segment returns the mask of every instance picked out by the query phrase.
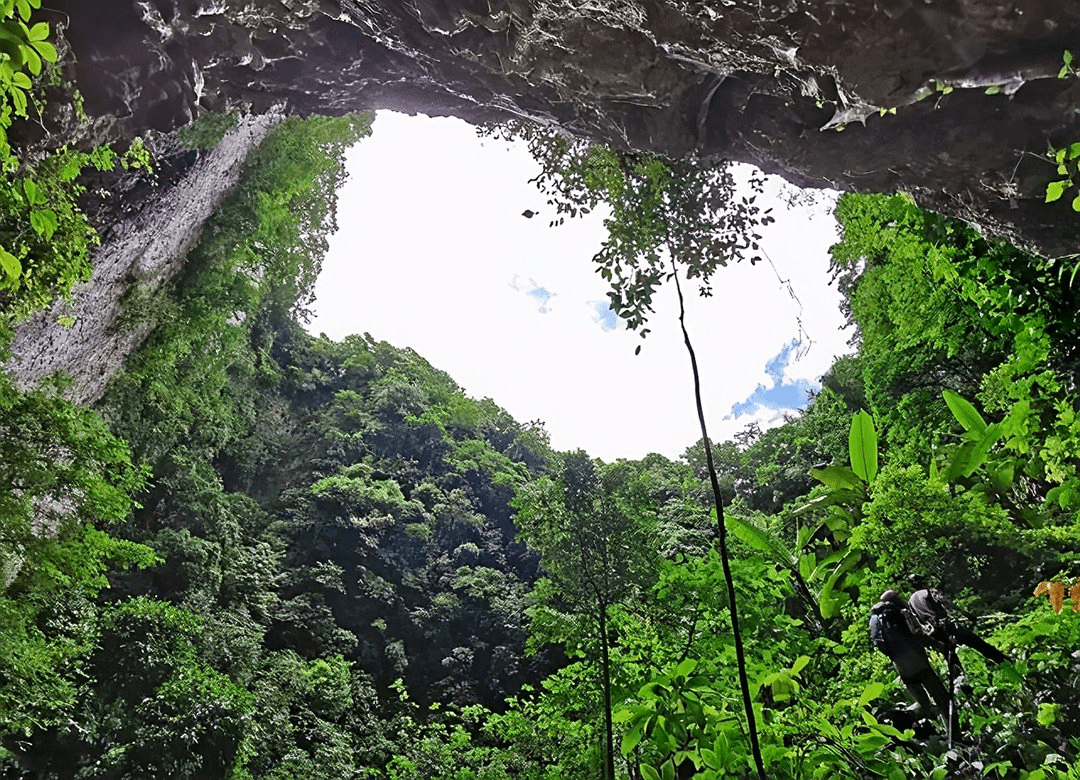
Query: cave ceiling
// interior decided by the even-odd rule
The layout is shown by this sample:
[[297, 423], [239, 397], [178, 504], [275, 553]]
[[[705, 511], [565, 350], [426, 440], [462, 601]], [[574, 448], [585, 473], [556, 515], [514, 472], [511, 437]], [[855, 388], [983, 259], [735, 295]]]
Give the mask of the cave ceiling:
[[474, 123], [524, 117], [618, 145], [679, 155], [695, 152], [754, 164], [799, 185], [865, 191], [907, 191], [928, 207], [958, 216], [1049, 255], [1076, 253], [1080, 221], [1068, 201], [1043, 204], [1046, 183], [1057, 176], [1045, 152], [1080, 140], [1080, 78], [1070, 72], [1059, 78], [1066, 49], [1080, 53], [1080, 4], [1048, 0], [1010, 2], [902, 0], [789, 0], [785, 2], [700, 2], [447, 0], [262, 0], [63, 0], [53, 5], [53, 22], [64, 24], [88, 112], [116, 117], [115, 127], [128, 134], [183, 125], [202, 112], [242, 107], [258, 113], [279, 105], [296, 115], [384, 109], [459, 117]]

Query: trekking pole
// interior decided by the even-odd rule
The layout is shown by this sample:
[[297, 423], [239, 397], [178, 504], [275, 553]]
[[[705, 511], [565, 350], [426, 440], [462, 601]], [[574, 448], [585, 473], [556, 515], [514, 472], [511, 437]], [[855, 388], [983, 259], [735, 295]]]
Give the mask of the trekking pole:
[[947, 663], [949, 679], [950, 683], [949, 688], [949, 701], [947, 731], [947, 744], [950, 751], [953, 747], [954, 735], [955, 699], [955, 693], [956, 679], [954, 675], [955, 663], [955, 647], [950, 647], [948, 652]]

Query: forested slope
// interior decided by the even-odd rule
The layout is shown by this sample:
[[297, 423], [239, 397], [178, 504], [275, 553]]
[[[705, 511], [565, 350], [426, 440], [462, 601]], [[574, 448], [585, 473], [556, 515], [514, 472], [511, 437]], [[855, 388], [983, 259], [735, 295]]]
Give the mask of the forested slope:
[[[272, 132], [174, 280], [161, 291], [131, 290], [126, 327], [146, 327], [146, 340], [92, 411], [65, 402], [61, 382], [25, 393], [0, 376], [0, 773], [7, 777], [378, 778], [595, 778], [609, 765], [626, 778], [754, 777], [712, 506], [700, 442], [681, 458], [599, 463], [584, 453], [552, 452], [541, 425], [517, 423], [493, 401], [473, 399], [421, 357], [363, 335], [336, 343], [306, 334], [301, 320], [334, 220], [342, 150], [367, 132], [368, 118], [286, 120]], [[836, 362], [804, 412], [773, 429], [714, 446], [732, 541], [733, 570], [764, 766], [769, 777], [960, 777], [1077, 778], [1080, 743], [1080, 568], [1075, 273], [983, 238], [964, 225], [922, 212], [905, 196], [844, 196], [837, 210], [844, 232], [832, 254], [858, 352]], [[867, 614], [882, 590], [939, 587], [1010, 660], [993, 668], [961, 648], [967, 674], [958, 696], [961, 732], [950, 750], [940, 720], [913, 721], [894, 669], [867, 641]], [[56, 261], [45, 255], [28, 178], [49, 176], [8, 152], [9, 166], [3, 245], [21, 253], [19, 274], [5, 266], [4, 333], [36, 297], [63, 293], [65, 280], [38, 282]], [[680, 187], [664, 159], [589, 152], [609, 199], [636, 170]], [[607, 704], [616, 741], [609, 761], [604, 738]], [[47, 180], [61, 192], [77, 172]], [[1032, 595], [1043, 580], [1051, 600]]]

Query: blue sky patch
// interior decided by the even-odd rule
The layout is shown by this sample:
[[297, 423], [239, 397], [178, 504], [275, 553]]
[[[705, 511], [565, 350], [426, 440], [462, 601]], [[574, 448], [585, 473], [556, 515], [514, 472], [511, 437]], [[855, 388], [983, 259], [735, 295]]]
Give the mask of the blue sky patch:
[[780, 352], [766, 363], [765, 371], [774, 382], [772, 388], [759, 384], [753, 393], [746, 399], [733, 405], [731, 413], [736, 419], [744, 415], [751, 415], [763, 408], [779, 412], [796, 410], [806, 406], [809, 393], [818, 389], [820, 386], [805, 379], [785, 380], [784, 375], [791, 361], [792, 355], [799, 345], [797, 341], [793, 340], [782, 348]]
[[523, 280], [515, 274], [510, 284], [511, 288], [524, 293], [539, 304], [538, 309], [539, 313], [547, 313], [551, 310], [549, 304], [556, 293], [550, 291], [544, 287], [538, 284], [532, 279]]
[[617, 329], [618, 319], [616, 315], [611, 309], [607, 301], [598, 300], [588, 302], [593, 310], [593, 321], [600, 325], [602, 331], [607, 332]]

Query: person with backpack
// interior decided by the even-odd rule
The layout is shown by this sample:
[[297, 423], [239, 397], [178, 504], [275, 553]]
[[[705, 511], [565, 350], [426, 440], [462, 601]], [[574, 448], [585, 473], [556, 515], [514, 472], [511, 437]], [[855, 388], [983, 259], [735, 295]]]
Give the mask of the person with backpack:
[[871, 610], [869, 626], [872, 644], [893, 662], [902, 681], [916, 701], [920, 714], [925, 717], [931, 712], [930, 700], [933, 699], [951, 734], [956, 732], [956, 715], [949, 692], [931, 666], [922, 640], [912, 629], [908, 604], [903, 601], [896, 590], [889, 589], [882, 594], [879, 601]]
[[927, 639], [927, 644], [945, 655], [955, 657], [955, 647], [960, 646], [967, 646], [982, 654], [987, 660], [997, 664], [1007, 660], [1007, 656], [999, 650], [977, 635], [971, 628], [956, 621], [950, 615], [948, 598], [935, 589], [920, 589], [913, 593], [908, 601], [909, 613]]

